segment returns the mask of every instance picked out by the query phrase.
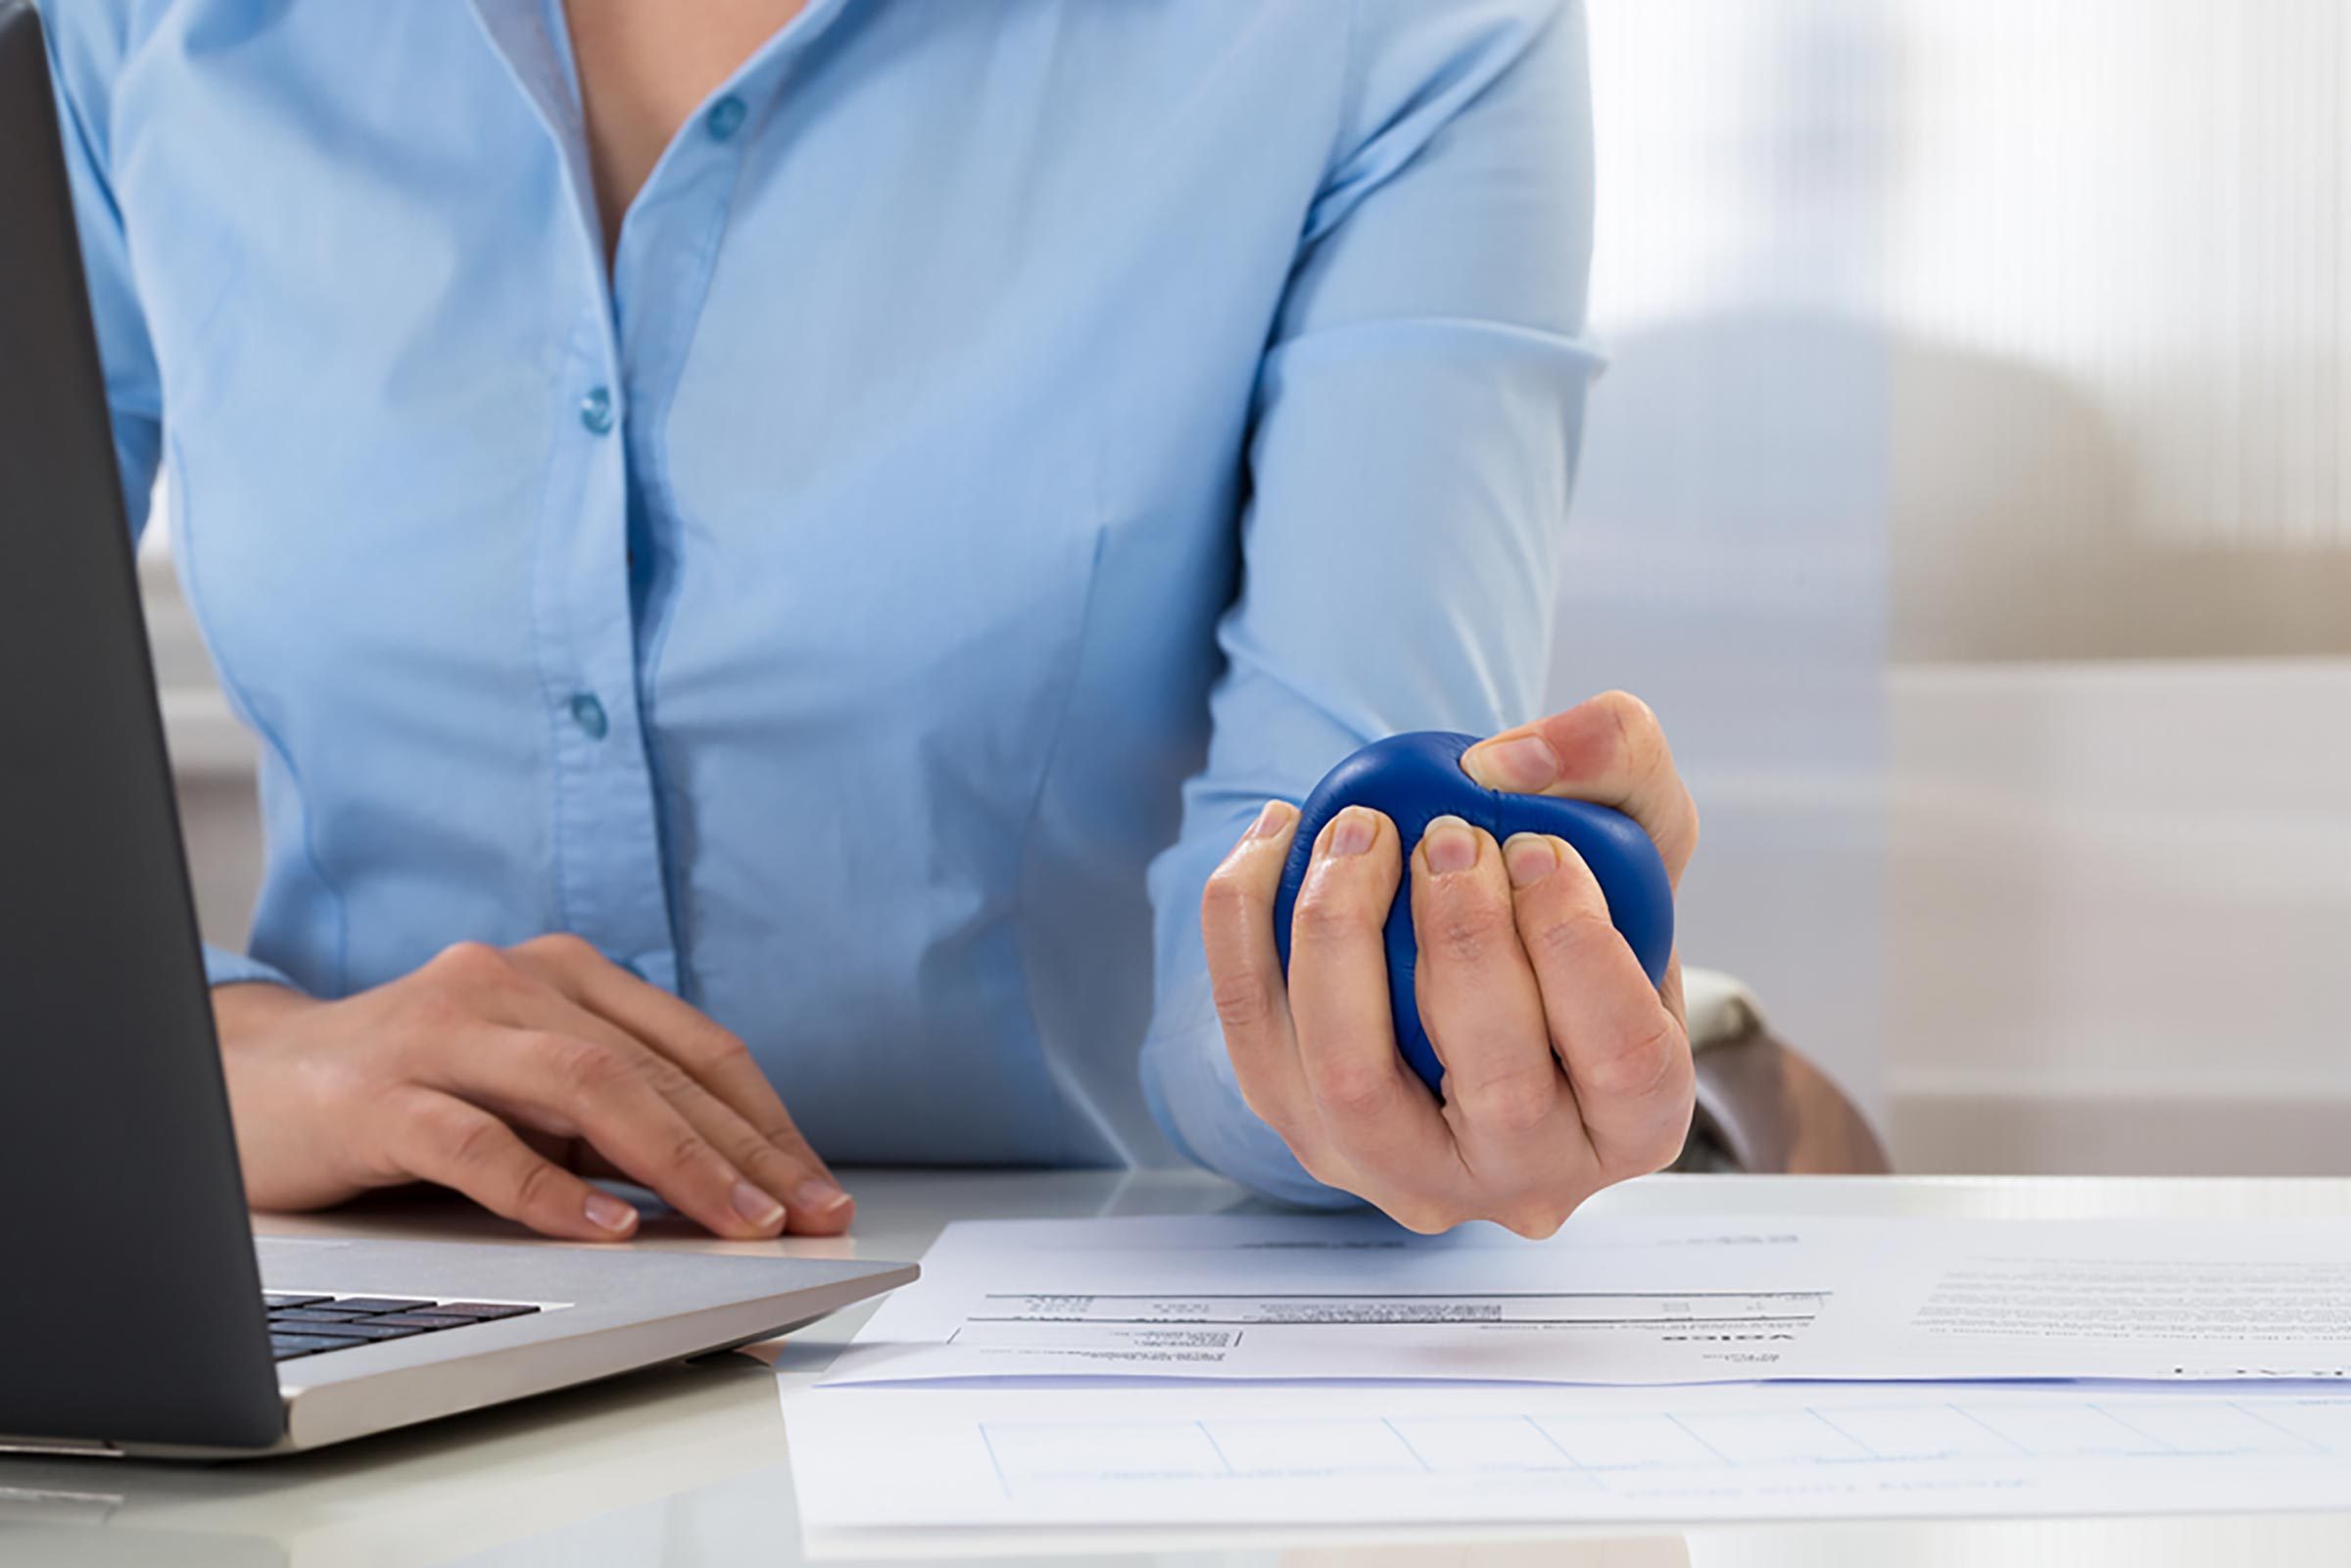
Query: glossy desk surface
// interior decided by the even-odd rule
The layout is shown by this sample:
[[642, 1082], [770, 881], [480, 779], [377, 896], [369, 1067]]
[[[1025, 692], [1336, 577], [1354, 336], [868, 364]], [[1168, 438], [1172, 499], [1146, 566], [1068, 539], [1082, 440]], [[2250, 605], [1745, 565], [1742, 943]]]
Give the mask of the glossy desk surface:
[[[654, 1372], [292, 1459], [234, 1466], [183, 1467], [124, 1460], [0, 1458], [0, 1563], [145, 1565], [787, 1565], [804, 1561], [774, 1373], [746, 1355]], [[1413, 1537], [1232, 1534], [1165, 1542], [1129, 1536], [1090, 1543], [1070, 1561], [1301, 1568], [1417, 1564], [1630, 1568], [1686, 1564], [2132, 1564], [2351, 1562], [2351, 1513], [2279, 1516], [1739, 1526]], [[1661, 1176], [1602, 1196], [1591, 1212], [1953, 1213], [2031, 1216], [2351, 1213], [2351, 1181]], [[951, 1218], [1211, 1212], [1243, 1204], [1235, 1189], [1194, 1174], [848, 1171], [861, 1211], [853, 1239], [775, 1244], [806, 1255], [915, 1259]], [[502, 1222], [451, 1206], [410, 1200], [316, 1216], [263, 1219], [270, 1233], [510, 1238]], [[790, 1377], [814, 1377], [871, 1308], [862, 1307], [763, 1351]], [[979, 1554], [1037, 1556], [1034, 1543], [944, 1537], [925, 1542], [925, 1561]], [[639, 1246], [739, 1251], [661, 1221]]]

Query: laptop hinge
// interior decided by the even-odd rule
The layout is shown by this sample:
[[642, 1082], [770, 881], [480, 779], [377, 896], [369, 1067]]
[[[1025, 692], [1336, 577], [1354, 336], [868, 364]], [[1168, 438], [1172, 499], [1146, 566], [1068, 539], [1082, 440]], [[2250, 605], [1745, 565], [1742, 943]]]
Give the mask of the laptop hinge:
[[122, 1450], [114, 1443], [98, 1440], [55, 1439], [24, 1439], [0, 1436], [0, 1454], [42, 1454], [46, 1455], [122, 1457]]

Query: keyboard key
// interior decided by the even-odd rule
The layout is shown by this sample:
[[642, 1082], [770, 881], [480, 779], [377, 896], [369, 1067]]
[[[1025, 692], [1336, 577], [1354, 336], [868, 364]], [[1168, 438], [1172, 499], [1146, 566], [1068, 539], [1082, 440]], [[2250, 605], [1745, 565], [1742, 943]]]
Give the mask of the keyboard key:
[[335, 1298], [328, 1308], [335, 1311], [370, 1314], [438, 1309], [430, 1300], [375, 1297]]
[[428, 1330], [474, 1324], [487, 1320], [473, 1316], [446, 1314], [435, 1312], [383, 1314], [359, 1320], [371, 1324], [385, 1324]]
[[321, 1295], [264, 1292], [264, 1297], [265, 1306], [272, 1308], [305, 1307], [328, 1301], [329, 1297]]
[[531, 1305], [448, 1302], [422, 1308], [435, 1314], [462, 1316], [479, 1320], [491, 1320], [539, 1312], [540, 1308]]
[[345, 1348], [365, 1342], [360, 1340], [296, 1335], [273, 1334], [269, 1337], [273, 1359], [293, 1358], [334, 1349]]
[[339, 1322], [307, 1322], [294, 1326], [300, 1335], [308, 1337], [320, 1337], [352, 1342], [389, 1340], [428, 1332], [421, 1328], [381, 1324], [371, 1319], [362, 1318]]
[[285, 1323], [326, 1323], [369, 1320], [372, 1314], [354, 1313], [313, 1308], [290, 1308], [270, 1311], [267, 1318], [272, 1324]]

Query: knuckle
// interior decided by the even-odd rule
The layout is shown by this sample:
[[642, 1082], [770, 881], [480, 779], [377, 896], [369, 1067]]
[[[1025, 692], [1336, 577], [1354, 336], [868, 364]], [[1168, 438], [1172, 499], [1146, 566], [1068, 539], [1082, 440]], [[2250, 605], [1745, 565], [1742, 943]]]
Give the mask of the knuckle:
[[458, 982], [436, 959], [408, 978], [421, 982], [406, 986], [398, 1004], [397, 1017], [404, 1029], [399, 1036], [403, 1057], [429, 1040], [451, 1038], [479, 1017], [467, 999], [477, 988]]
[[1687, 1130], [1686, 1123], [1677, 1123], [1670, 1126], [1664, 1124], [1633, 1136], [1611, 1140], [1603, 1154], [1601, 1163], [1603, 1175], [1609, 1182], [1628, 1180], [1659, 1171], [1671, 1165], [1681, 1153]]
[[[657, 1074], [663, 1066], [678, 1069], [685, 1076], [713, 1080], [713, 1075], [732, 1072], [750, 1055], [741, 1039], [720, 1026], [688, 1030], [648, 1039], [646, 1052], [652, 1065], [648, 1069]], [[671, 1081], [663, 1074], [660, 1081]]]
[[505, 1145], [503, 1125], [487, 1115], [466, 1117], [453, 1125], [452, 1118], [445, 1117], [442, 1132], [448, 1139], [448, 1157], [456, 1167], [464, 1170], [480, 1170], [493, 1165]]
[[764, 1175], [792, 1180], [805, 1173], [802, 1162], [791, 1156], [773, 1140], [746, 1129], [744, 1136], [730, 1140], [735, 1146], [728, 1156], [739, 1169], [755, 1178]]
[[1552, 1117], [1559, 1103], [1557, 1072], [1547, 1056], [1540, 1066], [1502, 1071], [1457, 1087], [1455, 1097], [1463, 1115], [1473, 1123], [1504, 1134], [1520, 1134], [1536, 1130]]
[[1689, 1049], [1677, 1024], [1660, 1007], [1655, 1022], [1607, 1054], [1592, 1062], [1579, 1087], [1607, 1101], [1676, 1103], [1691, 1096], [1693, 1072]]
[[1207, 880], [1202, 895], [1201, 914], [1204, 927], [1214, 929], [1240, 928], [1252, 918], [1257, 900], [1234, 867], [1226, 866], [1218, 869]]
[[1659, 1135], [1638, 1164], [1636, 1174], [1647, 1175], [1665, 1170], [1672, 1166], [1681, 1157], [1687, 1142], [1688, 1121], [1673, 1124]]
[[1341, 1120], [1364, 1120], [1378, 1117], [1390, 1107], [1397, 1089], [1393, 1069], [1385, 1064], [1373, 1065], [1355, 1062], [1345, 1062], [1326, 1066], [1319, 1075], [1318, 1098], [1328, 1112]]
[[504, 983], [511, 972], [510, 961], [504, 953], [488, 943], [469, 939], [453, 943], [441, 950], [425, 967], [444, 980], [465, 989], [485, 988]]
[[1600, 694], [1594, 701], [1613, 722], [1621, 737], [1637, 745], [1662, 736], [1661, 726], [1650, 705], [1637, 695], [1620, 689], [1613, 689]]
[[1570, 907], [1537, 923], [1529, 939], [1532, 957], [1539, 966], [1560, 967], [1591, 951], [1595, 943], [1622, 941], [1605, 909], [1579, 897]]
[[1661, 725], [1653, 709], [1642, 699], [1624, 690], [1611, 690], [1599, 699], [1613, 722], [1623, 762], [1632, 777], [1646, 784], [1669, 770], [1671, 754]]
[[675, 1171], [697, 1173], [720, 1158], [698, 1131], [689, 1127], [673, 1136], [668, 1149], [665, 1165]]
[[1463, 896], [1443, 899], [1432, 914], [1430, 933], [1443, 953], [1463, 962], [1489, 956], [1513, 926], [1513, 916], [1506, 902], [1477, 890], [1463, 889]]
[[653, 1041], [649, 1055], [675, 1063], [696, 1074], [731, 1071], [749, 1059], [748, 1049], [740, 1036], [720, 1025], [713, 1024], [683, 1030]]
[[1293, 943], [1323, 944], [1347, 940], [1362, 931], [1369, 923], [1364, 906], [1341, 881], [1328, 872], [1310, 878], [1298, 897], [1293, 914]]
[[646, 1051], [631, 1055], [629, 1062], [630, 1069], [655, 1093], [674, 1104], [701, 1100], [707, 1091], [678, 1063], [656, 1052]]
[[1540, 1197], [1517, 1204], [1501, 1217], [1501, 1222], [1513, 1233], [1530, 1240], [1545, 1240], [1557, 1234], [1578, 1207], [1577, 1202]]
[[1467, 1217], [1454, 1204], [1438, 1199], [1407, 1197], [1392, 1199], [1381, 1205], [1390, 1217], [1409, 1230], [1425, 1235], [1441, 1234], [1454, 1228]]
[[1301, 1166], [1310, 1177], [1325, 1186], [1351, 1192], [1352, 1171], [1347, 1164], [1319, 1146], [1307, 1141], [1289, 1139], [1285, 1134], [1285, 1140]]
[[561, 967], [568, 967], [592, 961], [600, 961], [600, 955], [594, 945], [576, 933], [556, 931], [543, 934], [520, 944], [518, 950]]
[[514, 1200], [517, 1207], [526, 1212], [543, 1209], [559, 1198], [560, 1175], [552, 1164], [544, 1161], [534, 1161], [521, 1174], [515, 1185]]
[[1251, 967], [1245, 967], [1216, 975], [1212, 981], [1212, 1001], [1219, 1020], [1226, 1030], [1235, 1033], [1256, 1033], [1272, 1021], [1274, 1009], [1271, 988], [1264, 977]]
[[716, 1065], [730, 1065], [749, 1059], [750, 1055], [746, 1042], [737, 1033], [720, 1025], [714, 1025], [705, 1031], [702, 1048], [710, 1062]]
[[1692, 1107], [1682, 1103], [1622, 1143], [1621, 1147], [1607, 1151], [1612, 1158], [1603, 1162], [1612, 1179], [1627, 1179], [1667, 1168], [1679, 1159], [1686, 1144], [1692, 1121]]
[[622, 1053], [599, 1042], [553, 1034], [534, 1035], [528, 1048], [538, 1053], [557, 1081], [588, 1098], [602, 1098], [627, 1080], [634, 1070]]

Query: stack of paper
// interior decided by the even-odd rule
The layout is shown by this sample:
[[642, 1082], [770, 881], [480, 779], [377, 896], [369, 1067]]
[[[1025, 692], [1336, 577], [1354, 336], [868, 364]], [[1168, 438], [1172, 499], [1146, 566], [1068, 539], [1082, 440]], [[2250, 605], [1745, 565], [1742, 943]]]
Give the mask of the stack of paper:
[[924, 1280], [886, 1303], [821, 1385], [785, 1402], [803, 1520], [815, 1531], [845, 1527], [1597, 1520], [2351, 1506], [2351, 1222], [1591, 1220], [1537, 1245], [1483, 1228], [1420, 1239], [1369, 1215], [994, 1222], [952, 1226], [927, 1259]]

